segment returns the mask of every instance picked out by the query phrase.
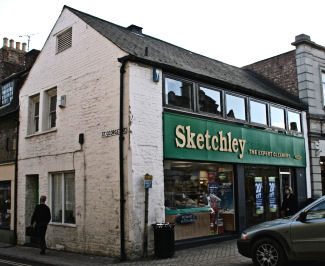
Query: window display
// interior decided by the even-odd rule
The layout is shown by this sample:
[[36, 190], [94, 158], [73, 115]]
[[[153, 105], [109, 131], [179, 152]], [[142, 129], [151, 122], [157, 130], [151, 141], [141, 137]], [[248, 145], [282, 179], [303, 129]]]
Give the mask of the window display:
[[[229, 164], [207, 163], [165, 160], [164, 164], [165, 182], [165, 197], [166, 221], [176, 223], [175, 233], [176, 239], [192, 238], [202, 236], [222, 234], [226, 231], [235, 231], [234, 181], [233, 165]], [[176, 224], [180, 216], [185, 214], [192, 214], [192, 219], [193, 223], [185, 226], [182, 224]]]
[[10, 229], [11, 208], [11, 188], [10, 181], [0, 181], [0, 228], [3, 229]]

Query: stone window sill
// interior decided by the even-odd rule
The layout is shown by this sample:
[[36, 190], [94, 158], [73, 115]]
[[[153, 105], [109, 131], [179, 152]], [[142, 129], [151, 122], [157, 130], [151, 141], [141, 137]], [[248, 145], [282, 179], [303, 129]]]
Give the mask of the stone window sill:
[[67, 227], [76, 228], [77, 227], [76, 224], [70, 224], [64, 223], [50, 222], [49, 225], [60, 226]]
[[56, 128], [54, 128], [44, 131], [31, 134], [28, 135], [24, 138], [31, 138], [37, 136], [46, 134], [54, 132], [58, 131], [57, 130]]

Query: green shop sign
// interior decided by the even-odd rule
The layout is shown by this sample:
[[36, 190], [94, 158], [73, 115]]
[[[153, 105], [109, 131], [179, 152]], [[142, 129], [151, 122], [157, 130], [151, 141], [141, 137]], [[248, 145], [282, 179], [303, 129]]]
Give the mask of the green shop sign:
[[304, 138], [281, 134], [229, 124], [204, 119], [169, 113], [164, 112], [164, 156], [168, 159], [181, 159], [241, 163], [304, 167], [306, 166], [306, 159]]

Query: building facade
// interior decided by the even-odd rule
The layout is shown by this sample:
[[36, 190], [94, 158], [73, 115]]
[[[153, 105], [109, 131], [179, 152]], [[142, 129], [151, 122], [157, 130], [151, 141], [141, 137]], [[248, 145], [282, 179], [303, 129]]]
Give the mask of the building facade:
[[[29, 225], [36, 195], [47, 195], [53, 218], [48, 228], [47, 243], [51, 248], [132, 258], [145, 254], [144, 247], [148, 246], [149, 252], [153, 251], [153, 233], [151, 226], [146, 235], [146, 228], [154, 223], [171, 222], [176, 224], [175, 233], [177, 243], [218, 238], [239, 233], [248, 225], [279, 217], [284, 185], [293, 185], [298, 197], [298, 202], [301, 206], [306, 198], [306, 144], [306, 107], [300, 100], [274, 84], [249, 72], [185, 50], [142, 33], [142, 28], [134, 25], [124, 28], [65, 6], [28, 77], [20, 93], [20, 118], [18, 172], [18, 240], [20, 244], [30, 241], [25, 234], [25, 227]], [[146, 210], [144, 176], [151, 176], [152, 186], [149, 190]]]
[[[0, 236], [1, 242], [15, 243], [16, 221], [16, 174], [17, 148], [19, 121], [18, 117], [19, 109], [19, 90], [27, 76], [29, 68], [37, 55], [34, 50], [27, 54], [25, 50], [20, 48], [20, 43], [16, 43], [16, 47], [13, 47], [14, 40], [10, 40], [10, 47], [8, 47], [8, 39], [4, 38], [3, 46], [0, 50], [0, 126]], [[28, 58], [28, 62], [24, 61]]]
[[311, 187], [312, 194], [308, 195], [310, 197], [319, 197], [325, 194], [325, 170], [324, 166], [325, 154], [325, 144], [323, 122], [325, 117], [324, 108], [324, 100], [325, 76], [324, 72], [325, 60], [325, 47], [319, 45], [312, 41], [308, 35], [303, 34], [296, 36], [295, 43], [291, 43], [297, 48], [287, 53], [281, 54], [265, 60], [260, 61], [245, 67], [266, 77], [299, 97], [304, 103], [308, 105], [308, 114], [307, 118], [308, 122], [309, 149], [311, 184], [307, 184]]

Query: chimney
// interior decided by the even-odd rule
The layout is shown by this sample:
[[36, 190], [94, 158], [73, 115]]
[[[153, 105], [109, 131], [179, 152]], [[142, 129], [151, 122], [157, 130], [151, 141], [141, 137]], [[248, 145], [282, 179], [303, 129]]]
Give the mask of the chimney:
[[16, 42], [16, 50], [20, 50], [20, 42]]
[[3, 47], [8, 47], [8, 38], [4, 37], [6, 38], [3, 38]]
[[10, 41], [10, 48], [14, 49], [14, 40], [12, 39], [10, 39], [9, 43]]
[[129, 26], [128, 25], [127, 29], [136, 34], [142, 35], [142, 30], [143, 28], [133, 24]]
[[301, 35], [297, 35], [295, 38], [295, 42], [308, 41], [310, 42], [311, 40], [310, 36], [305, 34], [299, 34]]
[[26, 52], [27, 48], [27, 44], [26, 43], [22, 43], [22, 51]]

